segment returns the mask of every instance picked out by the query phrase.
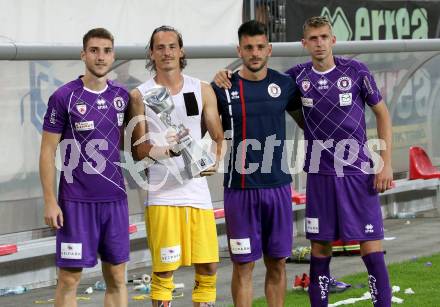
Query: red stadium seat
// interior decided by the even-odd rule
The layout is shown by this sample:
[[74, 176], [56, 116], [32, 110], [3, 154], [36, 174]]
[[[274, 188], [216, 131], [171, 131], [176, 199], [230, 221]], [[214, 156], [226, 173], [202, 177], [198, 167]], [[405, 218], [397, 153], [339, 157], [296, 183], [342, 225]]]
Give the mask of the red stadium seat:
[[0, 256], [16, 253], [17, 253], [17, 245], [13, 244], [9, 244], [11, 245], [0, 245]]
[[292, 200], [295, 204], [299, 205], [300, 204], [305, 204], [306, 202], [306, 195], [303, 193], [299, 193], [292, 189]]
[[418, 179], [425, 179], [440, 178], [440, 171], [434, 166], [433, 166], [431, 161], [429, 157], [422, 147], [414, 146], [409, 148], [409, 180]]
[[224, 218], [225, 214], [224, 213], [224, 209], [222, 208], [217, 208], [219, 209], [214, 209], [214, 213], [215, 219], [217, 219]]
[[136, 225], [134, 224], [130, 224], [129, 227], [129, 234], [136, 233], [138, 230]]

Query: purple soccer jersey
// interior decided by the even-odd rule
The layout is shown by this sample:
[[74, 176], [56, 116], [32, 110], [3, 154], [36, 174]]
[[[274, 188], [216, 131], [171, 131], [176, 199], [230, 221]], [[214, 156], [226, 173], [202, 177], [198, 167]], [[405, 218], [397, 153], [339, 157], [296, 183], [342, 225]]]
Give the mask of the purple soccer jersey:
[[225, 216], [229, 249], [232, 261], [238, 263], [255, 261], [261, 258], [262, 254], [275, 258], [281, 258], [289, 256], [291, 252], [293, 238], [292, 208], [291, 199], [291, 188], [289, 184], [274, 188], [243, 189], [225, 188], [224, 195], [224, 202]]
[[365, 144], [367, 142], [365, 118], [365, 104], [372, 106], [381, 101], [382, 97], [370, 72], [364, 64], [355, 60], [335, 57], [335, 67], [325, 72], [319, 72], [314, 69], [311, 62], [300, 64], [286, 71], [296, 82], [301, 92], [302, 107], [305, 121], [304, 134], [307, 146], [304, 170], [309, 173], [314, 173], [343, 176], [343, 175], [372, 173], [370, 154]]
[[112, 201], [125, 198], [125, 186], [120, 166], [116, 163], [120, 162], [120, 143], [123, 130], [124, 113], [128, 104], [128, 92], [122, 87], [111, 81], [107, 81], [107, 86], [103, 91], [97, 92], [85, 88], [82, 80], [79, 78], [62, 86], [50, 97], [46, 114], [44, 118], [43, 129], [48, 132], [61, 134], [60, 150], [62, 162], [62, 170], [59, 189], [59, 198], [67, 200], [90, 201]]

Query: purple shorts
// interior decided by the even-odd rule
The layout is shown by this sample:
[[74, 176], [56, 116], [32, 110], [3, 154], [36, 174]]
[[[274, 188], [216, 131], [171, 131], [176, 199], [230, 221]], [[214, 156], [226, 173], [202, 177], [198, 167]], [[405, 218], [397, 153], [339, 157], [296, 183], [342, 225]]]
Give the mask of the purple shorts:
[[291, 191], [290, 184], [275, 188], [239, 189], [224, 188], [224, 207], [229, 249], [232, 261], [237, 263], [252, 262], [260, 259], [263, 254], [272, 258], [283, 258], [291, 255], [293, 230]]
[[63, 213], [64, 221], [64, 225], [61, 229], [57, 230], [56, 237], [56, 263], [58, 267], [65, 268], [73, 268], [92, 267], [97, 264], [97, 253], [99, 253], [101, 260], [115, 265], [129, 261], [129, 232], [128, 207], [127, 198], [113, 202], [85, 202], [60, 200], [59, 204]]
[[345, 241], [355, 240], [360, 241], [380, 240], [384, 237], [382, 216], [380, 203], [378, 194], [373, 187], [374, 175], [349, 175], [342, 177], [328, 175], [308, 174], [307, 179], [306, 195], [307, 199], [306, 212], [306, 237], [310, 240], [333, 241], [339, 239]]

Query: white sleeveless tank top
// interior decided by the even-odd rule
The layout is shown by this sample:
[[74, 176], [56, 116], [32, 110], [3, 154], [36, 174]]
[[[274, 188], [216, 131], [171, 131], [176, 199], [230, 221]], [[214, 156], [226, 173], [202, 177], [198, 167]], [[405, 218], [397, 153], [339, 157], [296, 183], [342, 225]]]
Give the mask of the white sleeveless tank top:
[[[212, 208], [212, 202], [206, 178], [202, 177], [200, 178], [184, 179], [181, 175], [184, 169], [184, 163], [183, 158], [179, 156], [157, 162], [147, 168], [148, 184], [148, 195], [144, 205], [155, 205], [189, 206], [197, 208], [206, 209]], [[201, 80], [183, 75], [184, 81], [182, 90], [177, 94], [172, 96], [175, 107], [171, 114], [171, 119], [174, 124], [182, 123], [189, 131], [192, 137], [196, 141], [201, 141], [201, 121], [202, 109]], [[145, 112], [147, 119], [149, 138], [150, 142], [156, 145], [162, 146], [167, 144], [165, 137], [166, 127], [154, 112], [150, 108], [146, 107]], [[187, 115], [183, 94], [193, 92], [196, 98], [198, 106], [199, 114], [192, 116]], [[153, 77], [137, 87], [143, 97], [147, 90], [158, 86]]]

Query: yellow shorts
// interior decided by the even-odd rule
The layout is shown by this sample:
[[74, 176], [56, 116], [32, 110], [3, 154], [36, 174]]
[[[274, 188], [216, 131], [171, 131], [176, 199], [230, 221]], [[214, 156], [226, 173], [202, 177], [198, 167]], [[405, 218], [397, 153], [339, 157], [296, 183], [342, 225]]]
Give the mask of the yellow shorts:
[[215, 219], [214, 214], [212, 209], [207, 210], [190, 207], [166, 206], [150, 206], [145, 209], [145, 221], [147, 228], [147, 236], [149, 248], [152, 256], [153, 272], [173, 271], [177, 269], [181, 266], [188, 266], [197, 263], [213, 263], [219, 261], [218, 244]]

